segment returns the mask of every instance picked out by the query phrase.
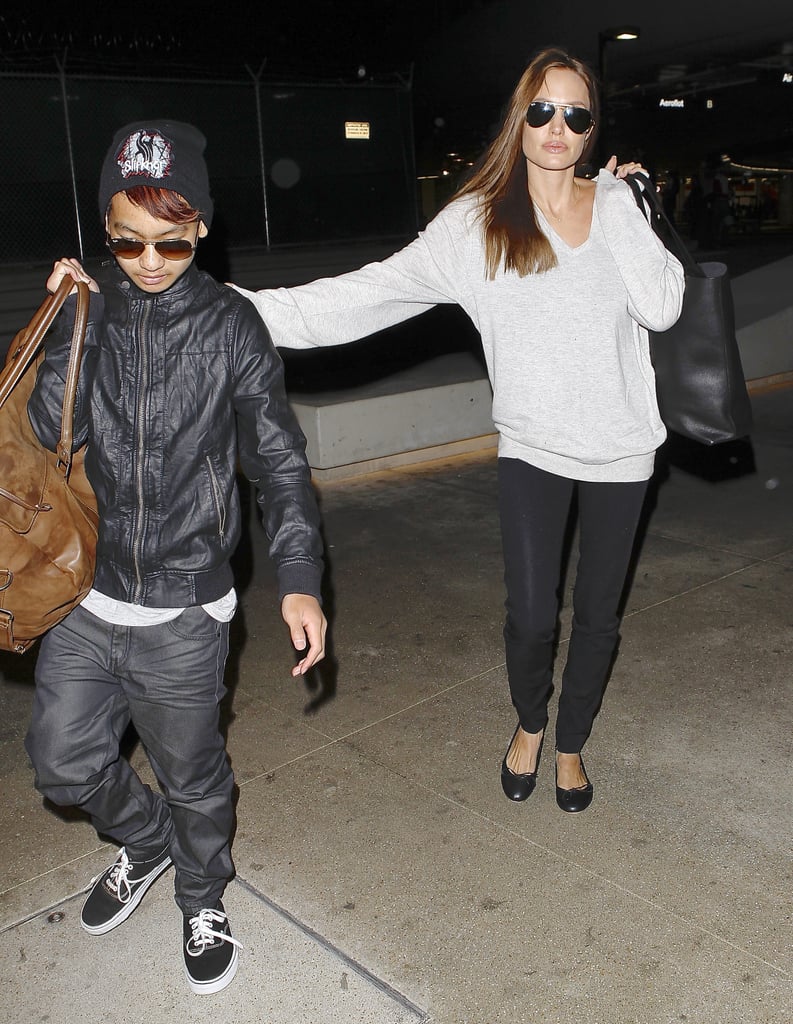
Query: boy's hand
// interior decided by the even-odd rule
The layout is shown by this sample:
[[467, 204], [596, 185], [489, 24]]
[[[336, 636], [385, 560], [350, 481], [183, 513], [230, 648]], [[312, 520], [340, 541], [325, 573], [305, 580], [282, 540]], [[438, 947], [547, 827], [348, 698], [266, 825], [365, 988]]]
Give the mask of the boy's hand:
[[[69, 276], [76, 282], [84, 282], [88, 284], [89, 290], [98, 293], [100, 289], [96, 281], [87, 274], [77, 259], [67, 257], [59, 260], [53, 265], [53, 270], [46, 283], [47, 292], [55, 293], [64, 278]], [[75, 286], [70, 294], [76, 291]]]
[[300, 676], [325, 656], [325, 638], [327, 622], [318, 602], [313, 596], [302, 594], [288, 594], [283, 599], [281, 607], [282, 616], [289, 628], [293, 645], [300, 652], [305, 651], [308, 643], [308, 649], [305, 655], [292, 670], [292, 676]]

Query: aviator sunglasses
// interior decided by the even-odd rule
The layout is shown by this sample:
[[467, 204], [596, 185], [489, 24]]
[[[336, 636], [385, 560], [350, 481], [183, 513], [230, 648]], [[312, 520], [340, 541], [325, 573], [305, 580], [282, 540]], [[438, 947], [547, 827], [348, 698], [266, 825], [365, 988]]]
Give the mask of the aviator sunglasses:
[[576, 134], [585, 134], [594, 124], [592, 113], [587, 108], [570, 105], [558, 104], [547, 101], [534, 101], [529, 104], [526, 120], [530, 127], [538, 128], [548, 124], [554, 116], [557, 109], [563, 110], [564, 121], [569, 129]]
[[187, 239], [170, 239], [155, 241], [146, 241], [124, 238], [112, 238], [107, 234], [106, 243], [108, 248], [113, 255], [126, 259], [133, 259], [141, 256], [148, 245], [153, 245], [158, 254], [168, 260], [177, 261], [189, 258], [196, 251], [196, 246]]

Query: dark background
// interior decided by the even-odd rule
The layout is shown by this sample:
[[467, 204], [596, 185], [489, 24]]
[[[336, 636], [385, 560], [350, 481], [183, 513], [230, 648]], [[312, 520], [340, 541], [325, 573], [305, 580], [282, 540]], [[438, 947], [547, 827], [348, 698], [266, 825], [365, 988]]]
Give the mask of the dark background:
[[[52, 75], [55, 61], [83, 77], [69, 102], [84, 106], [79, 150], [78, 187], [88, 213], [87, 252], [96, 254], [95, 177], [111, 128], [128, 121], [130, 103], [148, 103], [145, 116], [161, 115], [176, 94], [185, 95], [177, 113], [203, 127], [210, 139], [208, 158], [216, 195], [216, 224], [199, 258], [216, 277], [254, 287], [305, 280], [358, 266], [362, 256], [354, 242], [375, 237], [385, 248], [366, 257], [378, 259], [411, 238], [416, 225], [440, 205], [493, 134], [504, 103], [531, 54], [544, 45], [561, 45], [602, 73], [608, 106], [601, 128], [605, 149], [624, 159], [641, 159], [660, 179], [673, 167], [692, 180], [703, 166], [729, 156], [736, 175], [760, 180], [768, 167], [776, 187], [783, 177], [773, 169], [793, 167], [793, 3], [758, 0], [746, 5], [680, 0], [645, 5], [619, 0], [554, 3], [549, 0], [300, 0], [287, 3], [119, 3], [89, 0], [67, 7], [32, 1], [0, 15], [0, 74]], [[291, 354], [287, 367], [291, 385], [310, 392], [358, 382], [394, 369], [395, 352], [408, 361], [447, 351], [480, 351], [469, 321], [456, 308], [444, 307], [378, 337], [334, 352]], [[339, 98], [310, 100], [299, 117], [270, 125], [278, 147], [300, 149], [301, 189], [273, 190], [272, 229], [274, 246], [350, 241], [349, 254], [326, 250], [262, 253], [261, 219], [252, 89], [254, 77], [265, 83], [298, 83], [304, 89], [340, 87]], [[380, 88], [406, 92], [410, 118], [391, 117], [393, 137], [366, 181], [333, 164], [319, 115], [333, 116], [351, 88]], [[42, 137], [63, 137], [61, 112], [47, 107], [50, 129], [21, 107], [15, 119], [5, 106], [5, 149], [2, 161], [16, 168], [19, 193], [4, 188], [0, 212], [18, 266], [21, 242], [33, 239], [31, 202], [38, 212], [54, 188], [22, 190], [35, 177], [56, 172], [63, 153], [39, 160]], [[783, 233], [775, 212], [769, 222], [756, 218], [735, 233], [727, 259], [734, 275], [790, 253], [790, 226]], [[4, 267], [8, 311], [6, 331], [17, 328], [33, 299]], [[57, 213], [65, 236], [74, 232], [67, 194], [43, 218], [43, 244], [50, 259]], [[638, 41], [601, 43], [607, 30], [625, 24], [640, 28]], [[396, 140], [401, 148], [412, 146], [419, 186], [397, 165]], [[663, 98], [683, 100], [685, 107], [660, 108]], [[248, 263], [244, 246], [259, 242]]]
[[[449, 152], [477, 153], [488, 139], [505, 100], [532, 51], [546, 44], [560, 44], [599, 69], [599, 33], [623, 23], [640, 27], [639, 41], [608, 44], [604, 50], [610, 116], [603, 128], [609, 144], [659, 166], [693, 166], [707, 155], [724, 153], [748, 163], [793, 166], [793, 83], [782, 82], [785, 72], [793, 72], [793, 6], [786, 0], [754, 0], [750, 5], [677, 0], [643, 5], [612, 0], [558, 4], [528, 0], [304, 0], [288, 3], [234, 4], [170, 3], [130, 5], [88, 2], [55, 8], [35, 1], [0, 16], [0, 69], [61, 51], [107, 71], [152, 70], [220, 76], [244, 67], [273, 79], [313, 79], [348, 81], [397, 73], [412, 82], [415, 141], [419, 172], [433, 172]], [[685, 109], [659, 109], [660, 98], [685, 98]]]

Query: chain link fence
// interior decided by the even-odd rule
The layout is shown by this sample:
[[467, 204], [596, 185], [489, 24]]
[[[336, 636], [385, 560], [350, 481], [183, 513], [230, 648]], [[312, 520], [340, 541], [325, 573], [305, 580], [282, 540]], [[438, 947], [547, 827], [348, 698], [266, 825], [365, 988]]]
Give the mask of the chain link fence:
[[211, 244], [231, 249], [252, 246], [275, 247], [412, 237], [418, 225], [410, 84], [404, 81], [345, 83], [267, 83], [250, 72], [236, 81], [72, 73], [56, 59], [51, 70], [0, 72], [0, 107], [3, 111], [4, 143], [0, 151], [0, 263], [9, 264], [52, 259], [68, 253], [86, 259], [103, 253], [104, 233], [96, 198], [100, 166], [115, 131], [126, 123], [152, 117], [188, 121], [207, 136], [207, 159], [215, 207]]

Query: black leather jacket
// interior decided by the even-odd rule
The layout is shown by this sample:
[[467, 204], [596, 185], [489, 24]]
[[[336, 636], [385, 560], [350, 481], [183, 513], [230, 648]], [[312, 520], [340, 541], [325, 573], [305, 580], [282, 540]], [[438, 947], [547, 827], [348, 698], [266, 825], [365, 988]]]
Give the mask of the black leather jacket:
[[[248, 300], [192, 266], [168, 291], [158, 294], [143, 293], [115, 266], [101, 294], [92, 293], [86, 346], [75, 411], [74, 447], [86, 444], [85, 470], [97, 496], [100, 520], [95, 589], [115, 599], [153, 607], [185, 607], [217, 600], [234, 585], [229, 560], [240, 538], [241, 518], [236, 482], [237, 465], [255, 486], [282, 596], [289, 593], [319, 594], [322, 560], [318, 510], [305, 455], [305, 439], [286, 400], [282, 363], [261, 320]], [[62, 397], [75, 299], [68, 299], [50, 342], [27, 410], [39, 441], [54, 450], [59, 440]]]

